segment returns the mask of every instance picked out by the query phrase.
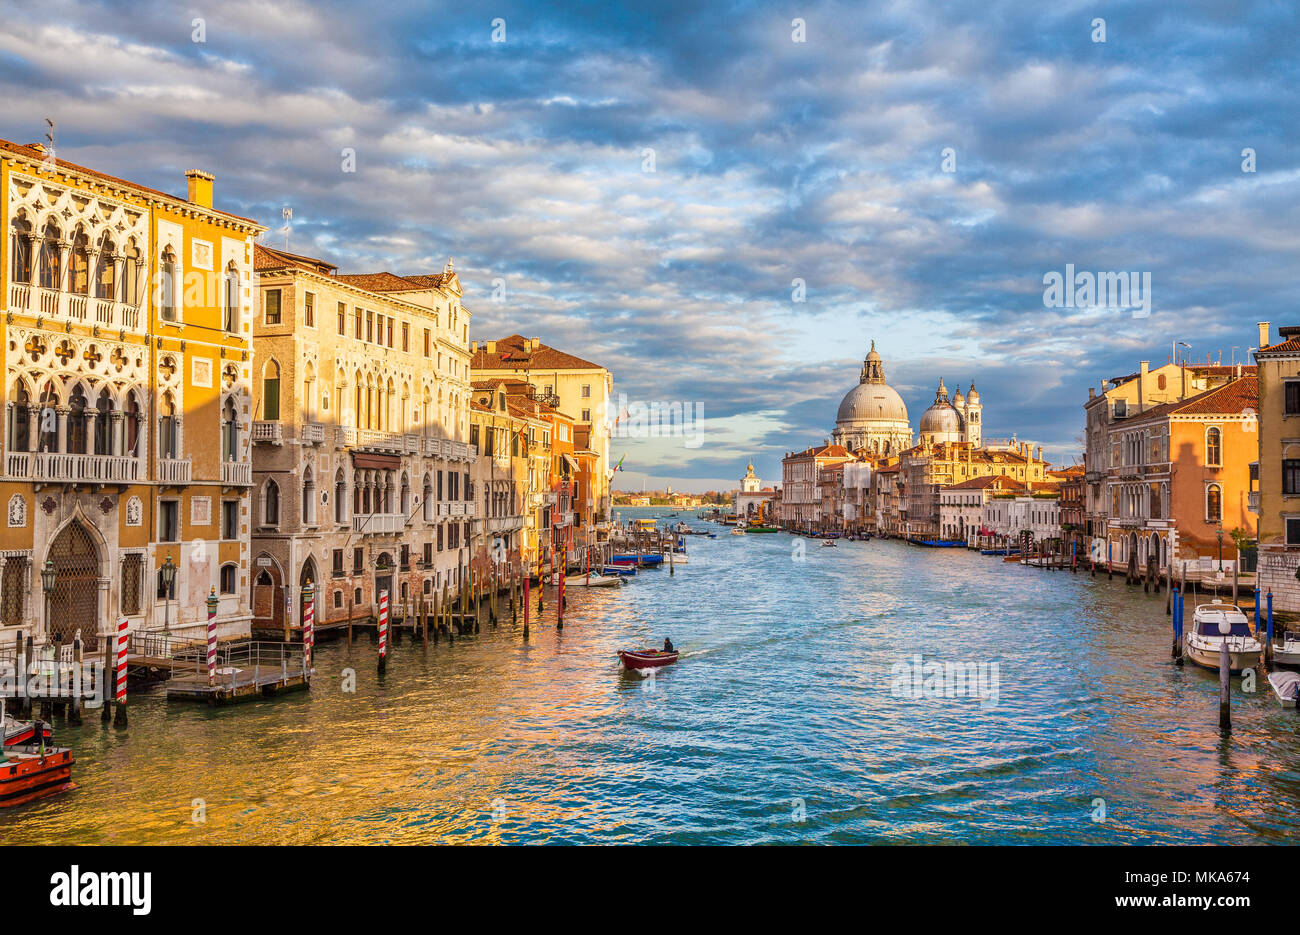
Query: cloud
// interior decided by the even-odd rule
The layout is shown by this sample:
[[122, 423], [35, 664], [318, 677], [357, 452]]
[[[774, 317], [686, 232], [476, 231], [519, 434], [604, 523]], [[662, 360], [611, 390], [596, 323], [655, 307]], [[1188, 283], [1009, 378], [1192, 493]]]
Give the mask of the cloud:
[[[279, 227], [280, 207], [294, 206], [293, 250], [324, 255], [348, 270], [429, 271], [455, 255], [479, 340], [519, 331], [611, 365], [618, 389], [637, 399], [702, 403], [715, 428], [698, 451], [644, 445], [634, 452], [644, 471], [680, 484], [740, 475], [749, 456], [765, 479], [778, 478], [780, 455], [823, 438], [873, 336], [915, 421], [941, 377], [980, 385], [988, 434], [1038, 439], [1054, 457], [1075, 444], [1087, 387], [1144, 359], [1160, 364], [1173, 337], [1228, 359], [1253, 344], [1254, 321], [1289, 306], [1297, 254], [1296, 60], [1290, 49], [1300, 15], [1294, 5], [1133, 2], [1102, 10], [1075, 1], [1041, 12], [1007, 0], [963, 8], [945, 3], [800, 3], [808, 41], [791, 42], [791, 10], [771, 3], [615, 3], [548, 10], [521, 1], [437, 7], [271, 1], [189, 6], [56, 1], [0, 21], [0, 92], [8, 104], [0, 135], [23, 142], [40, 137], [45, 116], [56, 118], [62, 156], [166, 190], [181, 191], [186, 167], [214, 170], [220, 206]], [[1081, 269], [1151, 271], [1152, 317], [1042, 307], [1042, 276], [1071, 262]], [[1106, 16], [1107, 42], [1091, 41], [1091, 19]], [[340, 172], [344, 147], [356, 150], [357, 173]], [[1240, 171], [1244, 148], [1257, 152], [1258, 172]], [[191, 42], [194, 17], [203, 17], [207, 42]], [[491, 41], [495, 18], [506, 20], [506, 42]], [[506, 282], [505, 302], [491, 301], [493, 279]], [[804, 280], [807, 301], [792, 302], [793, 279]], [[944, 150], [954, 153], [956, 172], [943, 172]]]

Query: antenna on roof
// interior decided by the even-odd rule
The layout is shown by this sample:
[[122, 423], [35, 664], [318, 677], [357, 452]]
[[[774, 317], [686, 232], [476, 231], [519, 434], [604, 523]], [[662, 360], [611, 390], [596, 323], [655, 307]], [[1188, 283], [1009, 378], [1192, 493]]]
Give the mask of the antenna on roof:
[[282, 217], [285, 223], [281, 230], [285, 237], [285, 250], [288, 251], [289, 245], [289, 236], [291, 228], [290, 223], [294, 215], [292, 208], [286, 205], [282, 210]]
[[55, 149], [56, 123], [50, 118], [46, 116], [45, 121], [47, 128], [45, 135], [47, 143], [45, 160], [43, 161], [49, 166], [53, 166], [55, 159]]

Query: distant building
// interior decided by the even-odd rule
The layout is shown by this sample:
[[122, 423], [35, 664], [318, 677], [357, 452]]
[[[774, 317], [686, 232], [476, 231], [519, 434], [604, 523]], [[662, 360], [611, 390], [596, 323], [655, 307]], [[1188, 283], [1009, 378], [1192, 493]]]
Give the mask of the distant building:
[[756, 476], [752, 462], [748, 464], [745, 476], [741, 480], [741, 486], [733, 498], [733, 511], [736, 516], [757, 519], [765, 521], [774, 521], [771, 512], [771, 504], [774, 497], [774, 492], [771, 487], [763, 488], [760, 479]]
[[823, 503], [819, 480], [819, 471], [828, 465], [853, 461], [854, 457], [842, 445], [825, 444], [798, 452], [788, 453], [782, 463], [783, 475], [780, 523], [787, 528], [806, 529], [820, 526], [823, 514]]

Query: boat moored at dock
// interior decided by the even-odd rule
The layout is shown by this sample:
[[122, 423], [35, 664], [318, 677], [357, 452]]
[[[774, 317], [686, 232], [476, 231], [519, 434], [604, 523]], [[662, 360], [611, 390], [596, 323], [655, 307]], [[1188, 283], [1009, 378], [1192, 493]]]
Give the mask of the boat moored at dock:
[[[1250, 631], [1246, 616], [1236, 605], [1224, 603], [1212, 603], [1196, 607], [1193, 616], [1193, 627], [1184, 635], [1184, 653], [1197, 664], [1216, 671], [1220, 668], [1221, 648], [1226, 644], [1229, 658], [1229, 667], [1233, 672], [1257, 666], [1262, 661], [1263, 645]], [[1222, 628], [1226, 626], [1228, 631], [1225, 636]]]

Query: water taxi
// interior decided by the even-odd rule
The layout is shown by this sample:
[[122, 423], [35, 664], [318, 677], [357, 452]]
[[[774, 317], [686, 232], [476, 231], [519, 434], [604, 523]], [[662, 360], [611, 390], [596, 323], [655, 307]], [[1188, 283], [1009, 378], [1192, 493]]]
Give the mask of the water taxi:
[[6, 744], [0, 744], [0, 808], [20, 805], [37, 799], [71, 790], [76, 787], [71, 778], [71, 769], [75, 762], [70, 749], [50, 746], [45, 743], [44, 723], [38, 720], [33, 723], [34, 742]]
[[[1193, 626], [1184, 636], [1184, 652], [1196, 664], [1215, 670], [1219, 670], [1221, 649], [1226, 642], [1230, 669], [1236, 671], [1257, 666], [1262, 660], [1263, 645], [1251, 634], [1247, 618], [1240, 608], [1233, 604], [1217, 602], [1196, 607], [1193, 616]], [[1226, 636], [1221, 632], [1220, 625], [1227, 624], [1228, 632]]]

